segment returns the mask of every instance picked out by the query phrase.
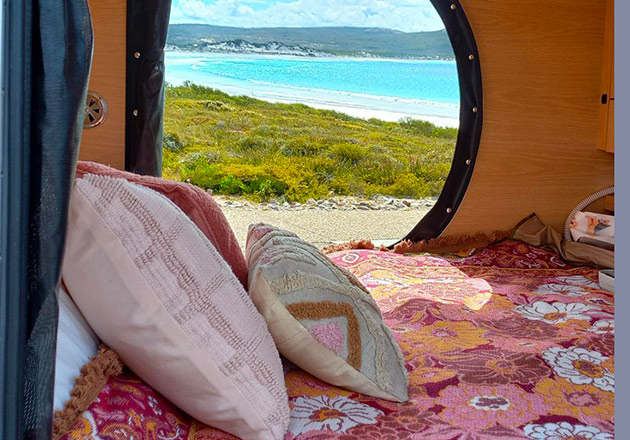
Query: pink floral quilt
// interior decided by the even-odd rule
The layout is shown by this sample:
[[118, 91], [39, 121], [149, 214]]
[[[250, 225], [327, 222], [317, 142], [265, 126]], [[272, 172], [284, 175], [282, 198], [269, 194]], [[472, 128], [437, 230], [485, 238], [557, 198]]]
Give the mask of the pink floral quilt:
[[[354, 393], [328, 385], [290, 365], [286, 365], [286, 381], [291, 405], [291, 421], [286, 440], [373, 440], [509, 440], [513, 439], [558, 440], [610, 440], [614, 438], [614, 296], [598, 287], [596, 269], [568, 267], [554, 254], [510, 240], [470, 256], [405, 255], [365, 250], [344, 251], [328, 255], [334, 262], [355, 274], [368, 288], [380, 306], [387, 324], [391, 327], [403, 351], [409, 373], [410, 402], [398, 404]], [[113, 379], [63, 439], [233, 439], [230, 435], [195, 422], [128, 372]]]

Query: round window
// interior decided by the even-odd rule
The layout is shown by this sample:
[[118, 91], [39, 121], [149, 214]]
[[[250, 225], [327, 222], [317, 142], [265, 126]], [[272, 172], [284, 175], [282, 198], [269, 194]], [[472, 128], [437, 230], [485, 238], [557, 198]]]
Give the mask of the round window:
[[174, 0], [166, 52], [167, 91], [165, 113], [164, 176], [194, 183], [213, 193], [243, 242], [247, 224], [263, 221], [295, 231], [306, 240], [320, 245], [364, 237], [389, 245], [404, 237], [414, 240], [439, 236], [459, 206], [472, 172], [481, 126], [481, 92], [479, 59], [471, 29], [458, 2], [348, 0], [341, 9], [336, 0], [312, 2], [275, 0], [190, 3]]

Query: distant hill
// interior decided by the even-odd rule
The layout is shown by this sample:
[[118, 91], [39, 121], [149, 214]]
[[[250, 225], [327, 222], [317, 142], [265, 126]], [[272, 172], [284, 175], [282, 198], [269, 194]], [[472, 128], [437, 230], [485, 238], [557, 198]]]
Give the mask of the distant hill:
[[435, 59], [453, 59], [453, 52], [446, 31], [407, 33], [391, 29], [375, 28], [340, 27], [298, 28], [243, 28], [216, 26], [199, 24], [174, 24], [169, 26], [167, 44], [172, 49], [218, 52], [277, 53], [290, 53], [295, 55], [314, 56], [338, 55], [343, 56], [406, 58]]
[[318, 51], [308, 47], [297, 45], [287, 45], [279, 42], [259, 43], [253, 43], [240, 39], [224, 41], [209, 41], [206, 40], [183, 47], [168, 45], [166, 50], [189, 50], [218, 53], [238, 53], [261, 54], [286, 55], [316, 57], [329, 57], [334, 55], [327, 53]]

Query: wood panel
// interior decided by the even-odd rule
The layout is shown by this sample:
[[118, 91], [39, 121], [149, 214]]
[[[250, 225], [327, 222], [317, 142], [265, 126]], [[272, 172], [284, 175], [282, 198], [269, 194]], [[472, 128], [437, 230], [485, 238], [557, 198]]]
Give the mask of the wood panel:
[[479, 47], [483, 79], [484, 109], [484, 124], [478, 157], [471, 183], [463, 202], [444, 235], [511, 228], [526, 215], [536, 211], [543, 221], [560, 230], [571, 209], [585, 197], [600, 189], [613, 185], [613, 156], [597, 149], [605, 12], [605, 1], [579, 0], [461, 0], [472, 27]]
[[615, 213], [615, 199], [614, 195], [610, 195], [605, 197], [605, 210]]
[[97, 161], [124, 170], [125, 158], [126, 58], [126, 1], [120, 0], [89, 0], [94, 30], [94, 50], [89, 89], [97, 92], [107, 100], [108, 110], [108, 116], [104, 123], [97, 127], [83, 130], [82, 140], [79, 158], [83, 160]]
[[605, 147], [606, 147], [605, 151], [609, 153], [614, 153], [615, 151], [614, 121], [615, 116], [615, 100], [611, 100], [609, 103], [608, 116], [606, 128], [606, 140]]
[[614, 153], [614, 106], [615, 102], [614, 83], [614, 0], [606, 0], [606, 10], [604, 43], [602, 77], [600, 92], [602, 95], [606, 95], [607, 99], [602, 99], [600, 108], [598, 146], [599, 149], [607, 152]]

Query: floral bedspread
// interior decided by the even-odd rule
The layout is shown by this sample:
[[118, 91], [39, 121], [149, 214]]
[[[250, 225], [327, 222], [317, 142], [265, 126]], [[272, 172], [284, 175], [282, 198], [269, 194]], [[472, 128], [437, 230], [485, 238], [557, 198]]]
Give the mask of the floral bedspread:
[[[383, 311], [386, 323], [391, 327], [403, 351], [409, 373], [410, 403], [398, 404], [358, 394], [327, 385], [291, 365], [286, 365], [286, 380], [291, 406], [291, 424], [285, 440], [371, 440], [448, 440], [549, 439], [609, 440], [614, 438], [614, 296], [598, 287], [596, 269], [567, 267], [555, 254], [516, 242], [505, 242], [470, 256], [403, 255], [365, 250], [344, 251], [329, 255], [334, 262], [352, 271], [369, 289]], [[129, 373], [113, 378], [65, 439], [233, 439], [229, 435], [195, 422]]]

